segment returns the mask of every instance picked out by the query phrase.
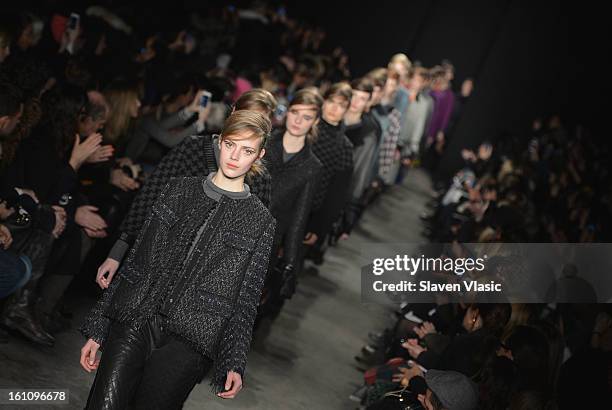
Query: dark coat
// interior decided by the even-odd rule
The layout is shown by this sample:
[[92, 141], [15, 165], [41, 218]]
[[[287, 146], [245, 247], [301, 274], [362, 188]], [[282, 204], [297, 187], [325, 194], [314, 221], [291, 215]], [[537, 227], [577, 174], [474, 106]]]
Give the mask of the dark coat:
[[323, 171], [320, 184], [314, 199], [313, 210], [308, 226], [308, 231], [316, 233], [321, 240], [331, 229], [333, 224], [338, 218], [347, 205], [350, 199], [351, 178], [353, 171], [353, 146], [346, 136], [344, 125], [334, 126], [321, 119], [318, 129], [319, 133], [317, 140], [312, 146], [313, 152], [323, 165]]
[[[162, 189], [172, 177], [206, 177], [209, 173], [217, 171], [217, 165], [210, 135], [195, 135], [187, 138], [179, 145], [171, 150], [162, 160], [146, 181], [134, 200], [127, 215], [120, 228], [121, 232], [120, 240], [130, 246], [150, 212], [152, 206], [158, 197]], [[266, 207], [270, 204], [270, 175], [264, 166], [263, 173], [252, 178], [247, 177], [245, 181], [249, 186], [252, 194], [258, 197]]]
[[298, 266], [298, 256], [305, 233], [305, 229], [312, 203], [322, 171], [322, 165], [312, 152], [308, 143], [287, 162], [283, 162], [283, 147], [282, 142], [285, 129], [280, 129], [273, 134], [267, 145], [265, 159], [266, 166], [270, 173], [272, 182], [270, 210], [277, 221], [276, 236], [275, 244], [283, 246], [283, 258], [285, 263]]
[[[215, 371], [211, 382], [216, 392], [222, 391], [228, 370], [234, 370], [243, 376], [255, 317], [268, 264], [275, 228], [275, 220], [258, 198], [252, 195], [245, 199], [233, 199], [223, 195], [218, 203], [204, 193], [204, 177], [174, 178], [164, 189], [154, 205], [125, 261], [98, 303], [91, 312], [80, 329], [87, 338], [91, 338], [103, 346], [112, 320], [138, 328], [157, 312], [168, 316], [168, 330], [185, 340], [197, 351], [215, 360]], [[196, 234], [206, 219], [205, 231], [200, 235]], [[192, 253], [189, 252], [195, 237], [199, 238]]]

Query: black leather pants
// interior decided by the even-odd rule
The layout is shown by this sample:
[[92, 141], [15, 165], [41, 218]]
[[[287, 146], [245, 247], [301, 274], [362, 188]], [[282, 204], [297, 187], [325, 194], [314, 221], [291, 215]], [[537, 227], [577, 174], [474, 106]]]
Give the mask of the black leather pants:
[[165, 332], [164, 317], [156, 315], [138, 330], [128, 326], [115, 322], [111, 326], [94, 382], [89, 395], [86, 409], [161, 409], [165, 410], [180, 409], [195, 385], [199, 383], [212, 366], [212, 361], [194, 350], [184, 342]]

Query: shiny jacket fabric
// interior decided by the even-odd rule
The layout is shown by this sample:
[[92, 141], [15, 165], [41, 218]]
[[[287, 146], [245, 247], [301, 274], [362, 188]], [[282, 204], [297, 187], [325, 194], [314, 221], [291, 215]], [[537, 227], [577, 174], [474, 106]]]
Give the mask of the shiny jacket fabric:
[[[86, 319], [80, 330], [85, 337], [93, 339], [103, 347], [112, 320], [138, 327], [155, 314], [160, 313], [168, 317], [168, 330], [184, 339], [197, 351], [215, 360], [215, 368], [211, 383], [215, 392], [223, 391], [228, 370], [232, 370], [244, 375], [254, 320], [269, 260], [276, 222], [266, 207], [253, 194], [245, 199], [234, 199], [224, 196], [217, 202], [205, 194], [203, 185], [206, 178], [191, 177], [173, 179], [168, 183], [155, 203], [126, 259], [110, 285]], [[205, 220], [205, 229], [201, 235], [197, 233]], [[189, 252], [196, 237], [195, 247]]]
[[271, 175], [272, 181], [272, 193], [270, 210], [277, 221], [276, 232], [276, 244], [283, 246], [283, 258], [285, 263], [298, 266], [298, 256], [305, 233], [305, 229], [313, 200], [323, 168], [321, 163], [312, 152], [308, 143], [287, 162], [283, 162], [283, 148], [282, 141], [285, 129], [280, 129], [274, 132], [266, 147], [265, 164]]

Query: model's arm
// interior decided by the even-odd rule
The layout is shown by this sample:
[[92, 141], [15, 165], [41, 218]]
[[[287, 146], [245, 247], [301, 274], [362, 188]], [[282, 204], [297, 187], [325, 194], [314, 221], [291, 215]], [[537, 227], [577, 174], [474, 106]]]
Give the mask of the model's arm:
[[[91, 339], [102, 346], [104, 343], [110, 327], [110, 319], [103, 315], [112, 302], [113, 296], [117, 288], [120, 284], [121, 280], [111, 278], [108, 282], [106, 290], [104, 290], [101, 297], [85, 319], [79, 330], [86, 338]], [[180, 198], [175, 194], [181, 191], [181, 182], [175, 179], [171, 179], [165, 186], [157, 199], [156, 203], [163, 203], [165, 208], [170, 211], [176, 208], [175, 203], [180, 203]], [[152, 234], [147, 231], [149, 227], [153, 230], [157, 229], [156, 225], [151, 225], [153, 218], [152, 206], [135, 243], [131, 255], [138, 253], [141, 243], [145, 244], [148, 241], [142, 239], [146, 237], [150, 238]], [[129, 257], [127, 263], [131, 263]]]
[[171, 178], [176, 177], [190, 176], [185, 169], [185, 163], [190, 162], [186, 159], [199, 149], [202, 149], [198, 138], [187, 138], [183, 142], [173, 149], [165, 156], [145, 182], [135, 198], [131, 206], [127, 215], [123, 221], [120, 228], [121, 234], [107, 257], [121, 263], [126, 252], [130, 248], [144, 223], [145, 219], [150, 212], [154, 202], [158, 198], [162, 188], [166, 185]]
[[247, 357], [252, 336], [252, 332], [258, 304], [260, 299], [273, 241], [276, 222], [274, 218], [270, 217], [265, 229], [258, 241], [246, 270], [236, 303], [234, 313], [230, 319], [220, 341], [218, 356], [215, 361], [215, 370], [211, 380], [211, 384], [216, 393], [223, 392], [229, 370], [239, 374], [243, 380]]

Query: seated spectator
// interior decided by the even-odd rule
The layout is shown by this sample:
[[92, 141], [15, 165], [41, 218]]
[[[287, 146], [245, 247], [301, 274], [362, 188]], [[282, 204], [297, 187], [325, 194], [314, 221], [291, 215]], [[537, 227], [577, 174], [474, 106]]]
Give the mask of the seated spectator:
[[[195, 90], [191, 82], [183, 78], [175, 87], [177, 87], [165, 95], [162, 102], [155, 111], [141, 118], [132, 136], [126, 146], [125, 155], [134, 162], [142, 164], [146, 173], [150, 173], [170, 149], [180, 144], [185, 138], [202, 132], [205, 127], [205, 123], [210, 111], [210, 104], [205, 107], [200, 104], [204, 90]], [[197, 113], [197, 119], [191, 125], [187, 125], [188, 121]]]

